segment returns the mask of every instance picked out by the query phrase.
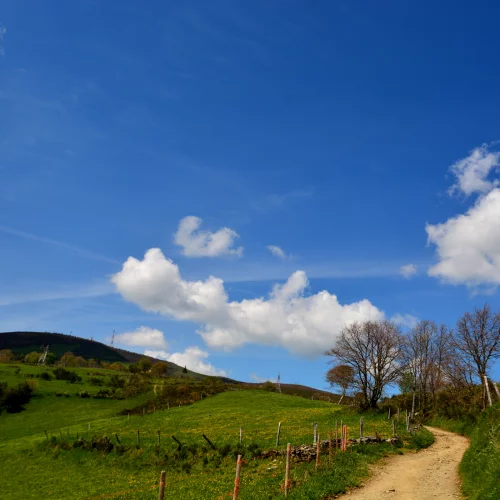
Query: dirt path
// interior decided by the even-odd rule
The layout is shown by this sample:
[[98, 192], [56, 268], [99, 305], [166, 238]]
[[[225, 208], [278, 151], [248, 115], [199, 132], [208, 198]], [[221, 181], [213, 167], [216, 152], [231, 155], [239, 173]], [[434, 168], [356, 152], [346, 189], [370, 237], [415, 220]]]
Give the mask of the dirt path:
[[469, 443], [466, 438], [440, 429], [427, 427], [435, 436], [435, 443], [427, 449], [414, 454], [408, 454], [389, 458], [382, 466], [375, 469], [373, 478], [368, 481], [364, 486], [339, 498], [353, 500], [416, 500], [439, 499], [456, 499], [461, 498], [458, 471], [458, 465]]

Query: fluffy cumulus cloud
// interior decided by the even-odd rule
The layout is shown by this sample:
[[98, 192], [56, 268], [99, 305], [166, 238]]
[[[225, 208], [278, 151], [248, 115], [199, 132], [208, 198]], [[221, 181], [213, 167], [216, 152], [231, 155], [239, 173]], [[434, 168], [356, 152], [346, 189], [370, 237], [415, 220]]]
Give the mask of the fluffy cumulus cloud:
[[454, 284], [465, 284], [472, 287], [483, 285], [496, 287], [500, 282], [500, 180], [494, 176], [499, 172], [500, 160], [500, 152], [491, 152], [488, 146], [484, 145], [473, 150], [468, 157], [455, 163], [449, 168], [456, 177], [456, 181], [450, 190], [450, 194], [458, 192], [468, 196], [477, 193], [477, 198], [465, 213], [454, 216], [442, 223], [425, 225], [429, 244], [435, 245], [438, 258], [438, 262], [427, 271], [429, 275]]
[[402, 265], [399, 272], [404, 278], [409, 279], [414, 276], [417, 272], [417, 265], [413, 264]]
[[198, 347], [194, 346], [195, 347], [189, 347], [183, 352], [178, 352], [170, 353], [164, 350], [153, 350], [149, 349], [144, 352], [145, 355], [164, 360], [174, 363], [182, 367], [186, 366], [189, 370], [207, 375], [216, 376], [227, 376], [226, 371], [215, 367], [210, 363], [206, 361], [209, 356], [208, 352], [204, 351]]
[[284, 260], [285, 258], [286, 260], [286, 255], [284, 251], [278, 246], [274, 245], [270, 245], [266, 247], [271, 253], [272, 255]]
[[181, 247], [183, 255], [190, 257], [214, 257], [224, 255], [242, 256], [243, 247], [234, 248], [235, 241], [239, 236], [234, 230], [224, 227], [214, 232], [199, 229], [202, 222], [200, 218], [193, 216], [187, 216], [180, 221], [178, 229], [174, 236], [174, 242]]
[[472, 286], [488, 284], [493, 285], [500, 285], [500, 189], [494, 188], [484, 196], [479, 197], [475, 203], [465, 214], [461, 214], [451, 218], [444, 223], [435, 225], [427, 224], [426, 228], [429, 243], [436, 245], [439, 262], [427, 271], [430, 275], [455, 284], [466, 284]]
[[457, 192], [461, 192], [467, 196], [476, 193], [486, 193], [499, 184], [499, 180], [488, 180], [488, 176], [500, 166], [500, 152], [491, 152], [486, 144], [482, 146], [474, 149], [469, 156], [458, 161], [450, 167], [451, 172], [456, 176], [456, 183], [450, 188], [449, 193], [453, 194]]
[[268, 345], [279, 345], [298, 355], [315, 356], [329, 348], [342, 327], [357, 321], [382, 319], [385, 314], [366, 299], [346, 305], [340, 304], [336, 296], [324, 291], [307, 296], [308, 279], [303, 271], [294, 272], [284, 284], [275, 285], [267, 297], [229, 301], [222, 279], [211, 276], [206, 281], [187, 281], [182, 279], [177, 265], [165, 257], [159, 249], [150, 249], [141, 260], [131, 257], [124, 263], [122, 270], [111, 278], [119, 293], [127, 300], [136, 304], [144, 310], [163, 314], [176, 319], [192, 321], [200, 325], [198, 332], [210, 347], [228, 350], [249, 343]]
[[127, 346], [139, 346], [146, 347], [167, 348], [168, 346], [162, 331], [144, 326], [142, 326], [135, 330], [135, 331], [118, 334], [114, 336], [115, 343]]

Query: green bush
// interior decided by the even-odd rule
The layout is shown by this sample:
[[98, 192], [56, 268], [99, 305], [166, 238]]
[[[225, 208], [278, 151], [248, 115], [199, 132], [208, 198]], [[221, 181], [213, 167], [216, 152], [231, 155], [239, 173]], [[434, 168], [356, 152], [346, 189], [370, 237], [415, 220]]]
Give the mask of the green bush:
[[0, 384], [0, 413], [4, 410], [8, 413], [18, 413], [24, 409], [24, 405], [28, 403], [32, 397], [33, 389], [31, 385], [27, 382], [22, 382], [14, 388], [8, 388], [6, 384]]
[[39, 378], [46, 381], [50, 381], [53, 380], [53, 376], [48, 372], [46, 371], [44, 371], [39, 374]]
[[409, 441], [409, 446], [410, 448], [419, 450], [427, 447], [433, 444], [435, 440], [434, 436], [431, 432], [424, 428], [423, 428], [412, 435]]
[[96, 386], [100, 386], [104, 385], [104, 381], [103, 379], [99, 377], [92, 376], [88, 378], [88, 383], [91, 385]]
[[81, 377], [76, 373], [73, 371], [60, 367], [57, 368], [53, 370], [54, 375], [57, 380], [65, 380], [71, 383], [75, 383], [80, 382], [82, 381], [82, 377]]

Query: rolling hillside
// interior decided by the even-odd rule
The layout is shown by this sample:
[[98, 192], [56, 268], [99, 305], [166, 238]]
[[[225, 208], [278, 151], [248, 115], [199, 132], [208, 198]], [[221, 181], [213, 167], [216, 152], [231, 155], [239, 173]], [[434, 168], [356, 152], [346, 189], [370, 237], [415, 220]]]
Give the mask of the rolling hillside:
[[[58, 358], [68, 351], [72, 352], [76, 356], [80, 356], [86, 359], [93, 359], [110, 362], [135, 363], [145, 356], [153, 362], [160, 361], [151, 357], [117, 348], [113, 348], [100, 342], [79, 337], [59, 333], [39, 332], [5, 332], [0, 334], [0, 350], [5, 349], [10, 349], [16, 354], [26, 354], [33, 351], [41, 351], [43, 345], [50, 345], [50, 351], [56, 354]], [[174, 375], [181, 374], [183, 368], [171, 362], [167, 362], [170, 369], [169, 374]], [[197, 378], [206, 377], [204, 375], [193, 372], [188, 373]]]

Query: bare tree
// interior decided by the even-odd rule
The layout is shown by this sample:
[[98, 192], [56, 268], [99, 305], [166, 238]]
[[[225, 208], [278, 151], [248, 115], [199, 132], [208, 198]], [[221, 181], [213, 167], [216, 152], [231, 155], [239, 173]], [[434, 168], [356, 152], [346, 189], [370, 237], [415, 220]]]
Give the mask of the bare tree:
[[446, 325], [441, 324], [433, 340], [432, 359], [429, 369], [429, 376], [428, 381], [429, 389], [432, 399], [432, 403], [435, 408], [436, 405], [436, 398], [437, 392], [446, 384], [446, 363], [450, 356], [451, 340], [451, 332]]
[[474, 371], [474, 375], [478, 378], [474, 381], [481, 383], [484, 387], [485, 374], [487, 376], [492, 361], [496, 359], [500, 358], [500, 313], [492, 313], [489, 305], [487, 304], [480, 309], [476, 308], [473, 313], [466, 312], [457, 322], [457, 328], [453, 335], [453, 345], [455, 349], [460, 356], [465, 366], [470, 366]]
[[363, 406], [367, 408], [376, 408], [384, 389], [387, 385], [396, 381], [401, 368], [402, 350], [402, 338], [400, 328], [390, 321], [377, 322], [368, 321], [361, 323], [355, 323], [344, 328], [332, 348], [324, 353], [330, 356], [338, 363], [349, 366], [354, 370], [354, 383], [361, 393], [363, 398]]
[[340, 387], [342, 391], [340, 400], [337, 402], [340, 404], [346, 393], [354, 384], [354, 371], [352, 367], [347, 365], [337, 365], [330, 369], [327, 373], [325, 378], [332, 388], [336, 386]]
[[423, 320], [415, 325], [405, 338], [404, 349], [404, 360], [406, 379], [410, 383], [413, 394], [412, 416], [415, 410], [415, 396], [418, 395], [419, 404], [421, 409], [425, 409], [427, 405], [429, 392], [432, 396], [434, 403], [436, 392], [444, 382], [444, 364], [446, 353], [450, 349], [449, 334], [447, 327], [443, 324], [439, 328], [433, 321]]

